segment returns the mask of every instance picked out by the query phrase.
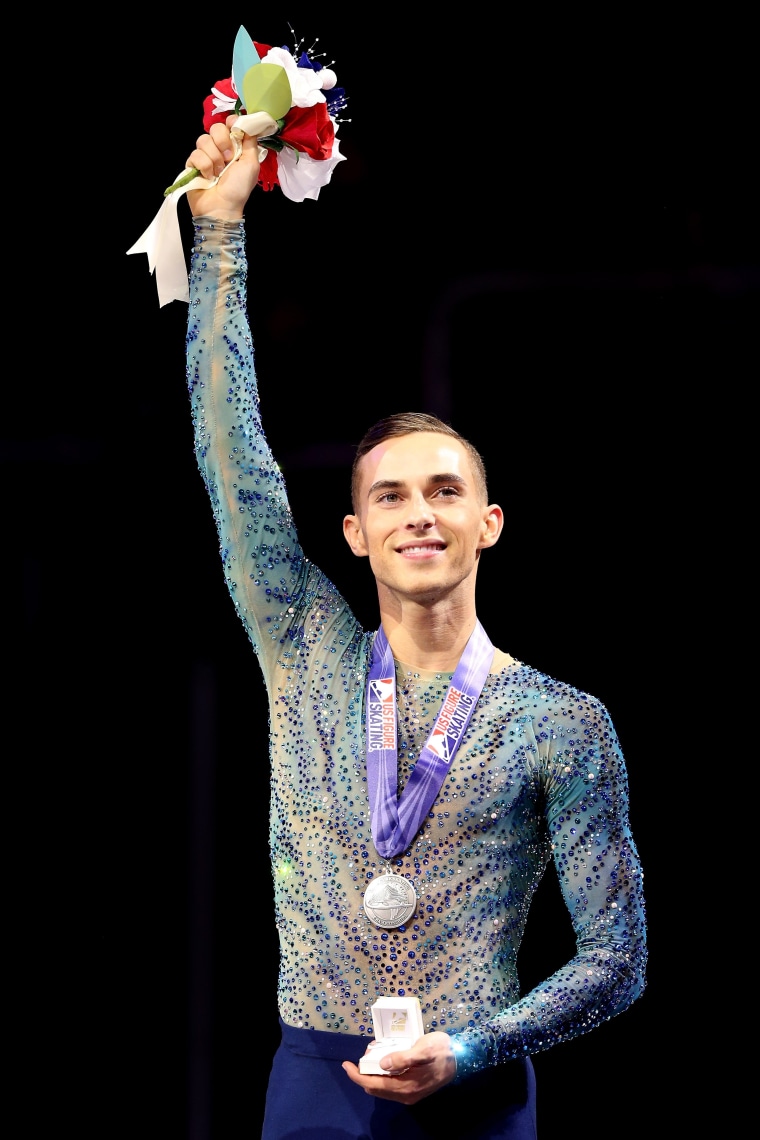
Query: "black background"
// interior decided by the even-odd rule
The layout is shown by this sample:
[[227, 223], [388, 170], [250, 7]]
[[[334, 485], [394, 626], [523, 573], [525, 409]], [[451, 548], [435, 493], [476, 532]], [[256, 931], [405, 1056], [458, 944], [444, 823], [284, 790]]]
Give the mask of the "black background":
[[[747, 542], [748, 522], [734, 512], [745, 480], [745, 438], [756, 380], [758, 253], [752, 118], [743, 53], [747, 29], [676, 19], [582, 19], [490, 9], [414, 18], [405, 10], [334, 7], [194, 17], [177, 28], [177, 12], [121, 21], [117, 34], [88, 49], [67, 26], [65, 146], [52, 157], [45, 129], [19, 235], [26, 250], [10, 304], [17, 335], [3, 443], [9, 523], [10, 616], [23, 632], [10, 709], [18, 714], [31, 793], [17, 860], [30, 875], [29, 920], [16, 926], [20, 961], [37, 975], [29, 994], [34, 1057], [70, 1062], [66, 1115], [100, 1135], [224, 1140], [259, 1134], [270, 1057], [276, 1043], [276, 951], [267, 851], [267, 705], [257, 665], [225, 591], [211, 517], [194, 458], [184, 375], [185, 304], [160, 307], [145, 255], [125, 255], [151, 220], [201, 129], [201, 103], [212, 83], [227, 76], [238, 24], [266, 43], [319, 40], [350, 99], [339, 134], [345, 157], [317, 202], [291, 203], [278, 191], [256, 191], [248, 207], [251, 312], [268, 434], [284, 468], [303, 541], [371, 626], [377, 620], [371, 575], [341, 540], [351, 449], [369, 423], [393, 411], [424, 407], [449, 419], [481, 449], [507, 521], [503, 538], [481, 567], [479, 615], [498, 646], [601, 697], [613, 714], [629, 765], [633, 824], [645, 868], [650, 927], [650, 984], [640, 1002], [593, 1034], [537, 1057], [540, 1138], [639, 1137], [656, 1116], [675, 1130], [715, 1112], [711, 1072], [721, 1046], [706, 1043], [699, 1016], [714, 989], [705, 942], [720, 935], [720, 908], [706, 898], [707, 867], [721, 813], [713, 797], [722, 671], [740, 595], [720, 585], [725, 559]], [[566, 918], [549, 875], [535, 902], [521, 961], [526, 989], [573, 951]], [[179, 203], [186, 240], [190, 212]]]

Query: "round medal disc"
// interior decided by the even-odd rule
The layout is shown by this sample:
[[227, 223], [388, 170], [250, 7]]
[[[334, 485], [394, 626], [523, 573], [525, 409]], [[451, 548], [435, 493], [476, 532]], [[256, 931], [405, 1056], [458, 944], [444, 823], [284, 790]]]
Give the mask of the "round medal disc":
[[388, 872], [380, 875], [369, 884], [364, 894], [363, 907], [366, 915], [375, 925], [385, 928], [394, 928], [402, 925], [408, 921], [414, 913], [417, 903], [417, 897], [413, 884], [405, 878], [395, 873]]

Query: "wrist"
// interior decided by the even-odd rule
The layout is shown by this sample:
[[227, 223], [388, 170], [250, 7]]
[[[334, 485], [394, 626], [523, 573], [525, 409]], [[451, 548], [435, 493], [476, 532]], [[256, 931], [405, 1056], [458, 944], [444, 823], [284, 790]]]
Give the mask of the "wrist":
[[221, 211], [212, 213], [200, 213], [193, 216], [192, 220], [194, 224], [207, 224], [210, 226], [219, 226], [228, 225], [235, 228], [239, 227], [240, 223], [244, 221], [244, 215], [240, 213]]

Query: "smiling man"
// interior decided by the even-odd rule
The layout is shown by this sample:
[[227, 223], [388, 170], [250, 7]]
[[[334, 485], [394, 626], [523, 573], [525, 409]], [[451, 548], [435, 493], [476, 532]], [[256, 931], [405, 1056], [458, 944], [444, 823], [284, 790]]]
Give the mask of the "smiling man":
[[453, 670], [475, 623], [475, 585], [480, 551], [495, 544], [504, 524], [500, 506], [488, 503], [482, 460], [473, 447], [435, 417], [422, 414], [402, 414], [382, 420], [371, 429], [357, 449], [353, 483], [354, 514], [344, 517], [344, 534], [355, 555], [368, 556], [377, 586], [381, 620], [395, 655], [427, 668]]
[[[503, 525], [502, 508], [490, 502], [478, 451], [440, 419], [416, 413], [381, 418], [358, 448], [352, 478], [352, 513], [343, 519], [343, 533], [355, 555], [368, 560], [377, 585], [379, 620], [376, 630], [363, 629], [346, 598], [300, 545], [283, 478], [263, 430], [248, 315], [244, 208], [259, 176], [257, 140], [245, 137], [240, 154], [216, 184], [187, 194], [195, 224], [187, 340], [187, 369], [198, 463], [210, 498], [229, 592], [261, 666], [270, 704], [270, 770], [260, 794], [268, 796], [274, 915], [280, 949], [277, 999], [282, 1037], [272, 1062], [261, 1136], [267, 1140], [299, 1135], [404, 1140], [450, 1134], [453, 1125], [463, 1140], [536, 1138], [536, 1089], [531, 1055], [566, 1043], [627, 1009], [644, 990], [647, 949], [641, 865], [630, 827], [628, 776], [610, 714], [598, 699], [496, 649], [477, 616], [476, 579], [481, 555], [497, 544]], [[556, 874], [577, 940], [574, 956], [528, 992], [522, 993], [516, 965], [532, 897], [548, 867]], [[200, 138], [187, 163], [212, 180], [232, 156], [231, 118]], [[369, 1066], [379, 998], [398, 1024], [422, 1025], [422, 1034], [396, 1041]], [[248, 721], [241, 716], [241, 758], [246, 756]]]

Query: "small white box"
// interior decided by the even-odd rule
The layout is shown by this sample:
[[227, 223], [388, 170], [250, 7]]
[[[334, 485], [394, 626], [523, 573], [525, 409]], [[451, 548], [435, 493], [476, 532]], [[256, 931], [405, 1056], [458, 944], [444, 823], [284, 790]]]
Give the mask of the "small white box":
[[391, 1052], [408, 1049], [424, 1034], [424, 1030], [419, 999], [415, 997], [404, 998], [388, 996], [377, 999], [372, 1008], [374, 1036], [375, 1040], [369, 1045], [366, 1053], [359, 1061], [359, 1071], [363, 1074], [387, 1075], [387, 1071], [378, 1066], [380, 1058]]

